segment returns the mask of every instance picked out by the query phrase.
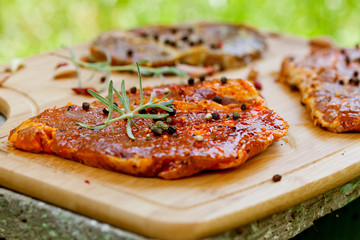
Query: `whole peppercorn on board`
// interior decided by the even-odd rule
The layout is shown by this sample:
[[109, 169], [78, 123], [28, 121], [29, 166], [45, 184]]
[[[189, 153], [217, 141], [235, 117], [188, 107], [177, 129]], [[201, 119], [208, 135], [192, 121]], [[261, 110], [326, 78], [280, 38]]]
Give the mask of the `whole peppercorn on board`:
[[[75, 77], [56, 81], [52, 77], [55, 66], [63, 60], [49, 54], [40, 55], [25, 60], [25, 68], [9, 78], [0, 89], [0, 111], [7, 117], [7, 121], [0, 128], [0, 185], [7, 187], [37, 198], [148, 237], [167, 239], [194, 239], [212, 235], [266, 216], [310, 198], [348, 181], [360, 175], [360, 139], [358, 133], [339, 134], [325, 131], [314, 125], [305, 108], [299, 104], [300, 98], [298, 93], [290, 91], [286, 86], [276, 81], [274, 73], [280, 70], [282, 60], [289, 55], [300, 58], [308, 54], [309, 48], [306, 40], [269, 34], [266, 38], [269, 47], [263, 57], [248, 68], [234, 69], [216, 74], [214, 78], [226, 75], [228, 79], [246, 78], [251, 66], [259, 72], [259, 80], [264, 88], [261, 92], [267, 105], [287, 121], [290, 127], [287, 135], [271, 145], [267, 150], [235, 169], [206, 172], [187, 178], [171, 181], [154, 178], [142, 178], [90, 167], [49, 154], [35, 154], [15, 149], [8, 141], [9, 132], [25, 120], [55, 106], [63, 106], [70, 102], [80, 106], [84, 101], [91, 102], [93, 98], [74, 94], [71, 90], [77, 83]], [[115, 84], [124, 78], [128, 87], [137, 85], [136, 75], [114, 73], [113, 77]], [[147, 78], [142, 81], [147, 86], [155, 86], [159, 84], [159, 79]], [[87, 54], [88, 44], [74, 48], [78, 54]], [[170, 77], [165, 80], [174, 84], [179, 81], [177, 77]], [[272, 181], [275, 174], [281, 175], [280, 181]]]

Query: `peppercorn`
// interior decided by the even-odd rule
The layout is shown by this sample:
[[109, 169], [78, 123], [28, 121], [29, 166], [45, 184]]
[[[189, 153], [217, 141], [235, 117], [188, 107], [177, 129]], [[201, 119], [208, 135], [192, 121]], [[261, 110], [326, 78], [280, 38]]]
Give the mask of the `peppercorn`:
[[109, 110], [107, 108], [103, 108], [103, 112], [105, 115], [109, 114]]
[[246, 104], [242, 104], [241, 106], [241, 110], [246, 110], [247, 107]]
[[148, 36], [148, 34], [144, 32], [142, 34], [141, 32], [141, 36], [144, 38], [147, 38]]
[[211, 120], [212, 118], [212, 114], [211, 113], [207, 113], [205, 116], [206, 121], [207, 120]]
[[172, 135], [173, 133], [174, 135], [175, 137], [175, 134], [174, 134], [177, 130], [178, 129], [174, 126], [169, 126], [167, 129], [168, 134]]
[[203, 136], [199, 135], [197, 135], [194, 137], [196, 141], [200, 142], [204, 140]]
[[146, 109], [141, 109], [140, 111], [139, 109], [139, 114], [147, 114], [147, 113]]
[[299, 90], [297, 86], [293, 84], [290, 84], [290, 90], [294, 92], [294, 91], [298, 91]]
[[224, 75], [222, 78], [221, 76], [220, 82], [223, 84], [227, 83], [227, 79]]
[[135, 86], [131, 88], [130, 91], [132, 94], [136, 93], [137, 89]]
[[354, 71], [353, 75], [355, 78], [358, 77], [359, 73], [358, 71]]
[[235, 120], [240, 118], [240, 114], [238, 112], [234, 112], [232, 118], [233, 116], [234, 121]]
[[213, 99], [214, 102], [221, 103], [222, 102], [222, 98], [218, 96], [215, 96]]
[[154, 124], [152, 122], [151, 124], [149, 124], [148, 128], [151, 130], [153, 130], [158, 127]]
[[340, 85], [344, 85], [344, 80], [340, 79], [339, 82]]
[[281, 180], [282, 176], [278, 174], [276, 174], [272, 177], [272, 181], [275, 182], [279, 182]]
[[100, 82], [103, 83], [106, 81], [106, 77], [104, 76], [103, 75], [100, 79]]
[[211, 113], [212, 117], [212, 119], [217, 120], [220, 118], [219, 114], [217, 113]]
[[115, 102], [112, 103], [117, 107], [118, 107], [118, 104]]
[[164, 131], [160, 128], [156, 128], [152, 129], [152, 132], [157, 136], [161, 136], [163, 132]]
[[350, 59], [348, 55], [347, 57], [346, 55], [345, 60], [346, 65], [349, 65], [350, 63]]
[[168, 111], [166, 112], [170, 115], [168, 116], [174, 116], [176, 113], [176, 109], [172, 106], [168, 107], [170, 108], [174, 111], [170, 112]]
[[152, 114], [157, 114], [158, 112], [159, 111], [155, 108], [151, 108], [149, 113]]
[[199, 78], [199, 80], [202, 81], [200, 82], [205, 81], [206, 76], [205, 75], [201, 75]]
[[183, 41], [188, 41], [188, 35], [184, 35], [181, 39]]
[[188, 80], [188, 84], [191, 85], [193, 85], [195, 81], [193, 77], [190, 77]]
[[159, 35], [156, 34], [153, 36], [155, 41], [158, 41], [159, 39]]
[[87, 102], [83, 102], [82, 105], [83, 110], [89, 110], [90, 107], [90, 103]]
[[198, 41], [198, 43], [199, 45], [204, 43], [204, 41], [201, 37]]
[[166, 88], [163, 89], [164, 93], [167, 94], [170, 92], [170, 89], [166, 87]]
[[171, 119], [173, 118], [166, 118], [166, 122], [167, 124], [171, 124], [173, 120]]
[[133, 55], [133, 50], [129, 49], [128, 51], [127, 49], [127, 55], [128, 57], [132, 57]]
[[71, 104], [69, 107], [68, 105], [67, 111], [70, 111], [73, 107]]
[[167, 124], [166, 124], [162, 121], [157, 121], [156, 124], [157, 127], [163, 130], [167, 130], [168, 128]]

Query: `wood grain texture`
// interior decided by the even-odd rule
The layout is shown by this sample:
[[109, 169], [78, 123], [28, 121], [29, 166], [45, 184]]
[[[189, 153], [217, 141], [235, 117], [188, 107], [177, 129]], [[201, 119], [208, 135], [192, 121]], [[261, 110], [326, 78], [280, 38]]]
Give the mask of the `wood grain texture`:
[[[194, 239], [218, 233], [247, 223], [294, 205], [346, 182], [360, 175], [360, 139], [358, 133], [337, 134], [325, 131], [313, 125], [308, 113], [300, 104], [300, 96], [281, 84], [275, 82], [273, 73], [279, 70], [282, 58], [289, 55], [300, 57], [308, 53], [307, 41], [289, 37], [268, 37], [269, 48], [262, 60], [256, 62], [252, 65], [260, 74], [259, 79], [263, 85], [262, 94], [270, 107], [291, 124], [288, 135], [275, 143], [264, 152], [237, 169], [202, 173], [190, 178], [172, 181], [149, 178], [140, 178], [89, 167], [51, 155], [43, 154], [33, 154], [14, 149], [6, 140], [10, 130], [28, 118], [47, 108], [66, 105], [69, 101], [79, 105], [84, 101], [91, 101], [91, 98], [73, 94], [70, 88], [76, 86], [77, 82], [72, 78], [60, 80], [51, 79], [56, 64], [63, 61], [57, 57], [45, 54], [25, 60], [26, 67], [8, 80], [0, 90], [0, 111], [8, 117], [5, 124], [0, 127], [0, 184], [40, 199], [149, 237], [168, 239]], [[124, 78], [128, 87], [138, 84], [135, 75], [113, 73], [114, 85], [119, 88], [120, 80]], [[239, 77], [245, 78], [250, 67], [220, 73], [216, 76]], [[160, 79], [144, 78], [143, 85], [155, 85], [160, 83]], [[271, 178], [275, 173], [283, 176], [282, 181], [273, 184]], [[75, 47], [79, 54], [86, 52], [86, 45]], [[178, 82], [178, 77], [166, 79], [170, 82]], [[99, 84], [97, 79], [92, 85]], [[91, 184], [85, 183], [87, 179]]]

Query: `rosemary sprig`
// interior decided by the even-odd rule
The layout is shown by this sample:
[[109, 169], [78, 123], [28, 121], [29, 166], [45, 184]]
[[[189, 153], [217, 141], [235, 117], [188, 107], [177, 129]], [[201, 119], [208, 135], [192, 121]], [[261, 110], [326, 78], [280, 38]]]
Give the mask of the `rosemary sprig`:
[[[82, 80], [79, 68], [82, 67], [93, 70], [94, 72], [98, 72], [104, 74], [106, 78], [104, 86], [100, 91], [100, 92], [106, 89], [106, 84], [110, 81], [111, 71], [117, 71], [121, 72], [123, 71], [138, 72], [137, 64], [132, 64], [120, 66], [111, 66], [111, 57], [107, 50], [103, 47], [99, 46], [104, 53], [106, 57], [106, 61], [100, 62], [90, 62], [82, 61], [81, 59], [77, 59], [73, 50], [69, 48], [64, 48], [69, 51], [71, 57], [67, 57], [59, 54], [55, 54], [58, 56], [70, 60], [74, 65], [76, 70], [76, 74], [78, 79], [78, 87], [81, 88], [83, 80]], [[160, 77], [164, 83], [164, 75], [167, 74], [176, 75], [180, 77], [188, 77], [188, 74], [184, 71], [181, 70], [174, 66], [157, 67], [153, 67], [141, 66], [141, 74], [148, 76]], [[144, 60], [137, 62], [141, 65], [145, 64], [148, 60]], [[91, 80], [94, 75], [91, 75], [87, 81]]]
[[[126, 94], [125, 87], [125, 82], [126, 81], [122, 80], [121, 87], [121, 94], [113, 87], [113, 83], [114, 82], [110, 81], [108, 89], [108, 99], [104, 98], [99, 94], [91, 90], [87, 90], [91, 95], [107, 106], [109, 111], [107, 120], [103, 124], [95, 125], [91, 125], [79, 122], [76, 123], [83, 127], [91, 129], [102, 129], [108, 127], [112, 123], [123, 119], [127, 121], [126, 126], [126, 131], [129, 138], [135, 139], [132, 132], [131, 125], [132, 124], [137, 127], [133, 119], [134, 118], [163, 119], [170, 114], [142, 114], [136, 113], [142, 109], [155, 108], [159, 108], [164, 110], [168, 112], [173, 112], [173, 109], [169, 107], [173, 102], [173, 100], [163, 101], [168, 97], [170, 93], [169, 93], [162, 98], [154, 101], [153, 100], [155, 95], [151, 92], [150, 99], [148, 102], [144, 104], [143, 99], [143, 94], [141, 73], [138, 61], [136, 64], [139, 79], [140, 97], [140, 105], [132, 111], [131, 110], [129, 102], [129, 98]], [[113, 103], [113, 93], [115, 93], [120, 100], [123, 107], [123, 109], [121, 109]], [[122, 115], [113, 119], [113, 112], [114, 110]]]

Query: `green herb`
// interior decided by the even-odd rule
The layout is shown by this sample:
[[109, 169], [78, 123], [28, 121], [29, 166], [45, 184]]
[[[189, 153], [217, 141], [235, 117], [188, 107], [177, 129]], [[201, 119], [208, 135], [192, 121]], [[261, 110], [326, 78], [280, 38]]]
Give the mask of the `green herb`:
[[[104, 86], [100, 91], [105, 90], [108, 83], [110, 81], [111, 71], [119, 71], [119, 72], [123, 71], [138, 72], [137, 64], [132, 64], [120, 66], [111, 66], [111, 57], [107, 50], [103, 47], [99, 46], [104, 53], [106, 57], [106, 61], [100, 62], [86, 62], [76, 58], [76, 56], [73, 50], [69, 48], [64, 48], [69, 51], [71, 57], [69, 57], [54, 53], [54, 55], [70, 60], [74, 64], [78, 81], [78, 87], [81, 88], [83, 80], [82, 80], [79, 68], [82, 67], [93, 70], [94, 72], [86, 81], [91, 80], [94, 76], [96, 71], [97, 72], [105, 75], [105, 82]], [[184, 71], [181, 70], [174, 66], [153, 67], [141, 66], [141, 74], [149, 76], [157, 77], [161, 77], [161, 78], [164, 83], [164, 75], [167, 74], [176, 75], [180, 77], [188, 77], [188, 74]], [[142, 65], [148, 62], [147, 60], [143, 60], [138, 62], [139, 65]]]
[[[126, 94], [125, 87], [125, 83], [123, 79], [121, 86], [121, 94], [113, 87], [113, 83], [114, 82], [110, 81], [108, 89], [108, 100], [92, 90], [88, 90], [89, 93], [105, 105], [106, 105], [109, 111], [107, 120], [103, 123], [98, 125], [91, 125], [79, 122], [76, 123], [83, 127], [91, 129], [102, 129], [108, 127], [112, 123], [116, 121], [123, 120], [127, 121], [126, 129], [128, 137], [135, 140], [131, 128], [131, 124], [138, 128], [133, 119], [134, 118], [162, 119], [170, 115], [168, 114], [142, 114], [136, 113], [144, 109], [153, 108], [159, 108], [164, 110], [168, 112], [174, 112], [173, 108], [168, 107], [173, 103], [173, 100], [163, 101], [168, 97], [170, 93], [169, 93], [159, 100], [153, 101], [154, 93], [151, 93], [149, 102], [143, 104], [143, 93], [141, 73], [139, 63], [136, 63], [137, 70], [139, 78], [140, 94], [140, 104], [137, 108], [132, 111], [131, 110], [129, 102], [129, 98]], [[113, 103], [113, 91], [117, 95], [121, 102], [123, 109], [121, 109]], [[121, 114], [120, 117], [113, 118], [113, 110]]]

